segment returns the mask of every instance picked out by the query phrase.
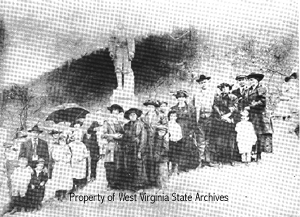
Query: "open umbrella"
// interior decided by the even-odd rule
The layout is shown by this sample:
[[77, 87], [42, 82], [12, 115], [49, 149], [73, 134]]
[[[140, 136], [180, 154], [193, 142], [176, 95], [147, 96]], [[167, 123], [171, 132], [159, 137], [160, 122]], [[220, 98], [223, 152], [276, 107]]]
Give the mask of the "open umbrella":
[[53, 112], [47, 117], [46, 121], [54, 121], [55, 123], [64, 122], [68, 122], [72, 123], [79, 119], [84, 118], [89, 113], [90, 113], [89, 111], [83, 108], [76, 107], [72, 107], [72, 108], [61, 109]]

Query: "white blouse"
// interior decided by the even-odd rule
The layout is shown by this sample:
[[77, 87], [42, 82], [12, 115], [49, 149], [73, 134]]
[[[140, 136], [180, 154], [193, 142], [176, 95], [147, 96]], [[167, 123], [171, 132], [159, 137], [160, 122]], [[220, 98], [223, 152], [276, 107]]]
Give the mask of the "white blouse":
[[175, 121], [169, 121], [168, 125], [170, 137], [170, 141], [176, 142], [180, 140], [181, 138], [182, 140], [182, 130], [180, 125]]

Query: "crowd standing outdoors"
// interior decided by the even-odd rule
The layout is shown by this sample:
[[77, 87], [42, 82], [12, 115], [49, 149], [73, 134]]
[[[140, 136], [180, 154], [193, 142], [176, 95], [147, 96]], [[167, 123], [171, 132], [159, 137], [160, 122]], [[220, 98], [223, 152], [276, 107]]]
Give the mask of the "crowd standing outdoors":
[[[272, 153], [272, 120], [266, 114], [267, 92], [260, 82], [264, 78], [264, 74], [252, 73], [248, 75], [237, 76], [238, 89], [232, 90], [233, 84], [223, 83], [217, 86], [219, 92], [215, 95], [206, 87], [211, 78], [202, 74], [196, 81], [200, 90], [196, 94], [190, 95], [184, 90], [177, 91], [174, 95], [178, 103], [169, 109], [168, 103], [150, 99], [142, 104], [147, 108], [147, 112], [143, 113], [140, 109], [134, 108], [125, 111], [121, 105], [114, 104], [107, 108], [110, 113], [109, 117], [103, 122], [94, 121], [85, 133], [82, 129], [82, 122], [76, 121], [69, 132], [53, 129], [49, 134], [53, 138], [49, 144], [38, 137], [43, 131], [36, 125], [27, 132], [21, 129], [17, 133], [12, 143], [5, 143], [6, 171], [11, 201], [4, 211], [12, 214], [19, 211], [35, 211], [41, 208], [42, 202], [50, 198], [55, 198], [60, 201], [64, 200], [68, 193], [77, 191], [103, 174], [97, 174], [97, 164], [100, 158], [104, 161], [108, 189], [114, 189], [138, 191], [147, 188], [158, 188], [160, 192], [167, 188], [167, 181], [170, 176], [176, 176], [183, 172], [187, 172], [192, 169], [200, 169], [205, 166], [222, 168], [225, 163], [234, 166], [244, 164], [249, 166], [251, 162], [260, 162], [262, 158], [262, 152]], [[127, 123], [121, 122], [120, 115], [129, 121]], [[193, 98], [191, 102], [187, 101], [188, 97]], [[46, 185], [51, 180], [52, 185]], [[289, 79], [298, 77], [293, 75]]]

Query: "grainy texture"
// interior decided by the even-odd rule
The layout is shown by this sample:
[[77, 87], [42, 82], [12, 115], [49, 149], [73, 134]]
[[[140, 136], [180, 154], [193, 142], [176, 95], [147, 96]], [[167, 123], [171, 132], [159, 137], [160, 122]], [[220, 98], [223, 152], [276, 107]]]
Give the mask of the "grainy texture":
[[[0, 0], [0, 71], [1, 109], [0, 126], [8, 130], [10, 140], [17, 127], [24, 126], [29, 128], [39, 121], [47, 127], [43, 120], [61, 103], [76, 103], [92, 111], [91, 118], [104, 119], [95, 111], [105, 108], [109, 103], [117, 84], [112, 61], [107, 50], [109, 37], [118, 23], [122, 22], [127, 30], [127, 34], [136, 39], [136, 53], [131, 65], [135, 76], [135, 98], [125, 101], [124, 107], [135, 105], [144, 110], [141, 102], [150, 96], [168, 102], [171, 107], [177, 102], [168, 92], [182, 89], [193, 92], [195, 77], [202, 74], [212, 77], [210, 84], [211, 92], [216, 92], [216, 86], [222, 82], [235, 83], [234, 77], [238, 74], [247, 74], [261, 71], [265, 76], [263, 83], [268, 90], [267, 101], [267, 110], [270, 114], [277, 109], [280, 97], [284, 95], [282, 87], [285, 77], [294, 72], [299, 73], [298, 2], [293, 0], [283, 1], [252, 0], [198, 1], [127, 1], [123, 0], [107, 1], [34, 1]], [[253, 164], [249, 167], [236, 167], [226, 166], [221, 170], [206, 167], [198, 171], [191, 171], [170, 179], [167, 194], [191, 194], [195, 198], [196, 193], [205, 194], [228, 195], [229, 202], [154, 202], [118, 202], [118, 193], [115, 202], [70, 202], [45, 204], [42, 210], [33, 216], [88, 216], [101, 214], [101, 216], [289, 216], [299, 216], [299, 182], [299, 141], [296, 135], [289, 132], [299, 121], [295, 113], [299, 112], [299, 85], [295, 84], [290, 95], [294, 100], [288, 105], [293, 115], [290, 121], [274, 120], [273, 154], [263, 154], [263, 164]], [[84, 188], [79, 194], [96, 194], [111, 195], [113, 191], [106, 192], [105, 173], [102, 160], [98, 164], [97, 181]], [[7, 201], [7, 192], [1, 190], [1, 205]], [[2, 94], [3, 89], [10, 97]], [[42, 138], [49, 140], [46, 134]], [[154, 191], [146, 190], [151, 195]], [[17, 90], [27, 90], [21, 93]], [[20, 213], [22, 217], [28, 214]]]

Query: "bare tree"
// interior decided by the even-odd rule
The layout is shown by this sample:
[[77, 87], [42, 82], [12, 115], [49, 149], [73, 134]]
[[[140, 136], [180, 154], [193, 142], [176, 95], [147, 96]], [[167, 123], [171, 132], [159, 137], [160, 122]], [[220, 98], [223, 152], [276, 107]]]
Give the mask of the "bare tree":
[[4, 91], [4, 101], [7, 103], [9, 100], [13, 100], [18, 101], [21, 105], [21, 109], [19, 113], [20, 128], [27, 129], [26, 123], [28, 115], [28, 110], [30, 106], [30, 104], [31, 100], [35, 97], [29, 94], [28, 87], [23, 86], [15, 84], [14, 85], [9, 88], [11, 89], [5, 90]]

